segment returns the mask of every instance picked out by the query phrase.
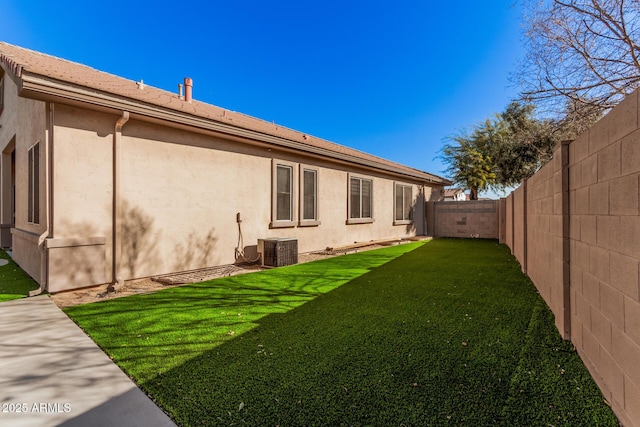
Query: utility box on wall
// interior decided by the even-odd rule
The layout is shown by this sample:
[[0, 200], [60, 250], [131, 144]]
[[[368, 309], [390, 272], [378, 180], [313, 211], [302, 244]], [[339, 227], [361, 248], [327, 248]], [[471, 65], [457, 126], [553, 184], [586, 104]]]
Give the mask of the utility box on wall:
[[277, 267], [298, 264], [298, 243], [296, 238], [270, 238], [268, 239], [258, 239], [258, 251], [261, 255], [262, 265], [268, 267]]

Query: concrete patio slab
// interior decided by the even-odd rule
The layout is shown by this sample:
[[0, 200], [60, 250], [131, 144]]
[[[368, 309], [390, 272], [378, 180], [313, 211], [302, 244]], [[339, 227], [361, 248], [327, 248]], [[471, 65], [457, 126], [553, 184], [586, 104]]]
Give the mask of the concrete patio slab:
[[45, 295], [0, 303], [0, 426], [121, 426], [175, 426], [168, 416], [151, 401], [102, 351], [98, 346]]

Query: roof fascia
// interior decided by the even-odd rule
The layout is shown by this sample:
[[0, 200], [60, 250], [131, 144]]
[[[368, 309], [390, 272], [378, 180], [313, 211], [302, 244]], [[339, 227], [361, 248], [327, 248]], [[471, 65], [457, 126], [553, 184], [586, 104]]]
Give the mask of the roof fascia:
[[20, 95], [40, 99], [47, 99], [54, 98], [78, 102], [104, 108], [105, 107], [117, 110], [125, 110], [138, 116], [160, 119], [164, 122], [181, 124], [214, 132], [233, 136], [307, 153], [379, 170], [437, 185], [449, 185], [449, 181], [443, 178], [423, 172], [411, 173], [401, 168], [383, 164], [354, 156], [304, 144], [284, 138], [215, 121], [168, 109], [94, 90], [89, 90], [83, 87], [66, 83], [37, 74], [30, 73], [23, 69], [21, 78]]
[[10, 65], [2, 61], [0, 61], [0, 67], [4, 72], [4, 76], [7, 77], [7, 76], [11, 78], [14, 83], [20, 88], [21, 84], [20, 77], [17, 76], [14, 71], [10, 66]]

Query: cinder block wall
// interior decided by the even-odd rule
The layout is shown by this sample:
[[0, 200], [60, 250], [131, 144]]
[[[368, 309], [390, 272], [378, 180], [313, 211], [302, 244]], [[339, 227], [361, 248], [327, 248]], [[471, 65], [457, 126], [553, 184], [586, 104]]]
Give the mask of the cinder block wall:
[[526, 190], [526, 181], [521, 186], [512, 193], [513, 197], [513, 241], [512, 252], [521, 265], [524, 272], [527, 273], [526, 244], [526, 233], [527, 229], [525, 211], [526, 213], [526, 200], [525, 196]]
[[567, 184], [563, 182], [563, 168], [566, 164], [568, 151], [567, 147], [560, 147], [555, 151], [553, 159], [526, 182], [526, 254], [526, 270], [536, 287], [555, 315], [555, 324], [565, 339], [570, 339], [569, 299], [568, 290], [569, 271], [568, 269], [569, 255], [564, 246], [569, 231], [563, 227], [563, 221], [567, 215], [568, 204], [563, 199], [568, 189]]
[[505, 244], [507, 236], [506, 235], [506, 199], [503, 198], [498, 201], [498, 234], [499, 242]]
[[505, 200], [505, 219], [504, 223], [505, 231], [504, 229], [505, 240], [505, 244], [510, 247], [513, 253], [514, 246], [514, 215], [513, 211], [514, 201], [514, 196], [512, 192]]
[[640, 132], [638, 124], [638, 90], [629, 96], [594, 126], [569, 146], [569, 175], [571, 226], [571, 256], [572, 340], [611, 404], [626, 425], [640, 426], [640, 295], [638, 275], [640, 251], [639, 181], [640, 177]]
[[554, 313], [560, 333], [572, 340], [578, 352], [624, 426], [640, 427], [640, 178], [640, 123], [639, 94], [636, 90], [591, 128], [570, 144], [557, 150], [553, 160], [506, 199], [505, 240]]
[[442, 202], [434, 202], [432, 209], [434, 220], [434, 237], [447, 237], [468, 238], [473, 237], [495, 239], [499, 239], [498, 228], [499, 219], [498, 212], [499, 201], [495, 200], [482, 201]]

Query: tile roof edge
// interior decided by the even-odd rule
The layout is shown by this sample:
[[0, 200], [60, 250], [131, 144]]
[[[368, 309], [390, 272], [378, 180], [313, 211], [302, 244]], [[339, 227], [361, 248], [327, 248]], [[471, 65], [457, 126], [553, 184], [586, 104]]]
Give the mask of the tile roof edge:
[[22, 75], [23, 65], [13, 60], [10, 55], [5, 55], [7, 54], [0, 53], [0, 62], [4, 64], [8, 69], [11, 72], [17, 77], [20, 78]]
[[[109, 91], [82, 85], [72, 81], [59, 79], [41, 72], [30, 70], [28, 60], [20, 62], [11, 55], [0, 52], [0, 61], [17, 77], [21, 79], [28, 76], [40, 76], [47, 80], [59, 82], [60, 85], [71, 87], [75, 86], [94, 93], [103, 93], [114, 98], [157, 109], [166, 110], [181, 115], [185, 114], [199, 120], [208, 121], [280, 139], [288, 140], [296, 144], [306, 145], [311, 149], [317, 149], [334, 153], [336, 156], [353, 158], [350, 162], [357, 163], [353, 159], [359, 159], [368, 163], [379, 163], [376, 167], [383, 171], [390, 171], [409, 176], [415, 179], [426, 179], [430, 182], [445, 185], [449, 182], [446, 178], [392, 161], [360, 150], [307, 134], [303, 132], [267, 121], [241, 112], [237, 112], [202, 101], [194, 100], [194, 102], [209, 108], [216, 108], [238, 116], [256, 124], [273, 125], [278, 129], [298, 135], [305, 140], [309, 138], [334, 147], [328, 148], [287, 138], [265, 130], [254, 129], [250, 126], [218, 120], [213, 117], [206, 117], [164, 105], [157, 105], [143, 100]], [[81, 67], [95, 73], [107, 75], [111, 77], [134, 83], [135, 81], [93, 68], [87, 65], [8, 43], [0, 40], [0, 47], [3, 45], [24, 51], [28, 54], [41, 56], [56, 61], [61, 61], [77, 67]], [[154, 90], [161, 91], [168, 95], [174, 95], [173, 93], [153, 86], [146, 85]], [[344, 153], [339, 150], [341, 149], [353, 153]]]

